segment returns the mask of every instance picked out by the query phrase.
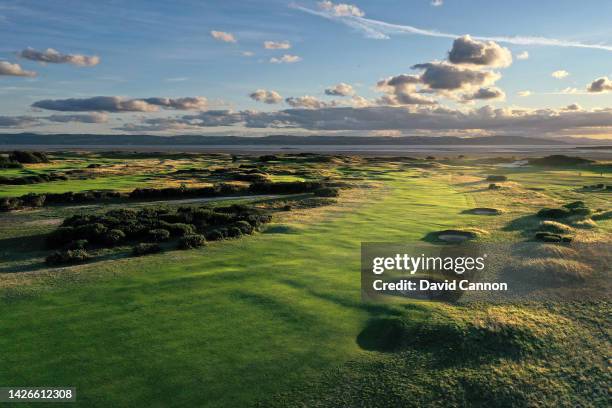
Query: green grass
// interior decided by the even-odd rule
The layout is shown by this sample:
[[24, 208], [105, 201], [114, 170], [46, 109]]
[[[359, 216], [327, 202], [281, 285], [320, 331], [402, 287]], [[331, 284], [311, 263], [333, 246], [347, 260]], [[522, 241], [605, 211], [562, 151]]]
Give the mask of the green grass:
[[[600, 381], [600, 369], [587, 370], [603, 349], [600, 338], [584, 332], [605, 325], [600, 308], [579, 308], [584, 326], [560, 317], [577, 311], [531, 312], [518, 309], [518, 330], [527, 330], [527, 343], [542, 338], [551, 343], [545, 350], [556, 350], [557, 344], [579, 340], [586, 351], [564, 366], [572, 349], [559, 350], [552, 370], [536, 356], [518, 362], [509, 357], [485, 354], [479, 362], [455, 361], [447, 340], [431, 347], [402, 347], [397, 354], [367, 351], [358, 346], [357, 338], [373, 317], [397, 316], [413, 327], [429, 327], [434, 316], [441, 321], [434, 334], [458, 324], [470, 333], [477, 318], [488, 312], [427, 303], [407, 305], [367, 305], [360, 302], [360, 243], [369, 241], [406, 242], [422, 239], [427, 233], [441, 229], [475, 227], [491, 231], [490, 240], [520, 240], [520, 232], [501, 229], [516, 217], [535, 212], [529, 201], [516, 201], [513, 192], [485, 192], [455, 182], [453, 171], [441, 171], [427, 177], [417, 177], [419, 170], [398, 172], [396, 166], [367, 166], [351, 169], [349, 165], [332, 171], [377, 182], [377, 188], [348, 191], [342, 194], [362, 198], [343, 201], [340, 207], [305, 211], [303, 215], [277, 219], [276, 233], [263, 233], [239, 240], [214, 243], [200, 250], [172, 252], [138, 258], [120, 258], [67, 269], [5, 291], [1, 301], [0, 338], [0, 385], [77, 386], [78, 407], [134, 406], [168, 407], [174, 406], [241, 407], [260, 401], [263, 406], [355, 406], [364, 405], [410, 406], [410, 402], [441, 407], [444, 400], [457, 407], [476, 401], [490, 407], [492, 397], [515, 407], [545, 396], [547, 403], [579, 391], [571, 387]], [[505, 208], [504, 215], [494, 217], [461, 214], [465, 210], [478, 206]], [[536, 183], [538, 173], [519, 175], [524, 183]], [[0, 238], [28, 233], [13, 226]], [[557, 175], [542, 186], [563, 183], [565, 175]], [[137, 181], [116, 179], [112, 189]], [[496, 318], [505, 323], [506, 309], [496, 311]], [[583, 367], [576, 378], [564, 371]], [[567, 336], [553, 335], [563, 327], [569, 327]], [[463, 333], [469, 346], [473, 336]], [[542, 369], [553, 373], [537, 377]]]

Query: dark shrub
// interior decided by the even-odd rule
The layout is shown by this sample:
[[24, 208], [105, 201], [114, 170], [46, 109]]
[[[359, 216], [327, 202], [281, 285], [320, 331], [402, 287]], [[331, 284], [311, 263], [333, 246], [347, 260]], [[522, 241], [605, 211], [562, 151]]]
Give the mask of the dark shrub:
[[17, 209], [21, 207], [22, 203], [20, 199], [15, 197], [2, 197], [4, 198], [0, 198], [0, 211], [9, 211]]
[[586, 208], [586, 204], [582, 201], [576, 201], [574, 202], [573, 202], [563, 205], [563, 207], [570, 209], [582, 208]]
[[75, 228], [67, 226], [62, 226], [53, 231], [47, 235], [46, 239], [46, 243], [49, 248], [56, 248], [61, 247], [79, 238], [75, 232]]
[[250, 185], [249, 189], [252, 193], [265, 194], [295, 194], [312, 192], [318, 189], [325, 187], [324, 183], [316, 181], [318, 182], [257, 182]]
[[112, 229], [103, 234], [103, 240], [104, 244], [111, 246], [113, 246], [117, 245], [123, 241], [126, 237], [126, 235], [122, 230], [116, 229]]
[[226, 237], [231, 238], [237, 238], [243, 235], [241, 230], [240, 229], [240, 228], [233, 226], [229, 227], [227, 229]]
[[588, 159], [584, 159], [579, 157], [560, 155], [552, 155], [547, 157], [539, 158], [534, 158], [528, 159], [528, 163], [533, 165], [554, 166], [561, 166], [584, 165], [592, 163], [594, 162]]
[[82, 239], [86, 239], [93, 243], [99, 243], [104, 242], [104, 236], [107, 231], [107, 227], [100, 223], [96, 222], [96, 223], [82, 225], [74, 228], [74, 234], [75, 238]]
[[491, 190], [498, 190], [502, 188], [502, 187], [494, 183], [490, 184], [489, 183], [488, 189]]
[[22, 205], [28, 207], [42, 207], [44, 204], [46, 199], [46, 195], [42, 194], [35, 194], [31, 193], [20, 197], [21, 202], [22, 200]]
[[50, 162], [46, 154], [42, 152], [15, 151], [13, 151], [9, 156], [9, 160], [12, 161], [22, 163], [45, 163]]
[[72, 250], [85, 249], [89, 242], [85, 239], [80, 239], [78, 240], [72, 241], [67, 244], [64, 249], [68, 250]]
[[175, 223], [161, 222], [160, 227], [169, 231], [172, 236], [183, 237], [183, 236], [193, 234], [195, 230], [194, 226], [190, 224], [180, 223]]
[[339, 189], [330, 187], [326, 187], [324, 188], [318, 189], [314, 191], [314, 195], [320, 197], [337, 197], [339, 194]]
[[191, 235], [186, 235], [181, 238], [178, 243], [178, 248], [183, 249], [190, 249], [200, 247], [205, 245], [206, 241], [205, 236], [198, 234], [189, 234]]
[[92, 163], [87, 166], [87, 168], [93, 169], [94, 168], [100, 168], [101, 166], [101, 164], [96, 163]]
[[148, 234], [148, 239], [154, 242], [160, 242], [167, 241], [170, 237], [170, 233], [168, 230], [164, 229], [153, 229], [148, 231], [147, 236]]
[[89, 255], [86, 250], [80, 249], [74, 250], [57, 251], [47, 257], [45, 261], [47, 265], [53, 266], [57, 265], [72, 264], [83, 262], [89, 259]]
[[206, 235], [206, 239], [209, 241], [215, 241], [224, 239], [225, 237], [226, 230], [224, 229], [214, 229], [216, 230], [209, 231]]
[[140, 243], [138, 244], [132, 248], [132, 254], [135, 256], [139, 256], [161, 252], [161, 248], [158, 244], [152, 243]]
[[249, 223], [246, 221], [242, 220], [235, 223], [234, 226], [238, 228], [243, 234], [247, 234], [248, 235], [253, 233], [254, 229], [254, 227]]
[[506, 176], [502, 175], [489, 175], [486, 179], [487, 181], [491, 181], [498, 182], [507, 181], [508, 179]]

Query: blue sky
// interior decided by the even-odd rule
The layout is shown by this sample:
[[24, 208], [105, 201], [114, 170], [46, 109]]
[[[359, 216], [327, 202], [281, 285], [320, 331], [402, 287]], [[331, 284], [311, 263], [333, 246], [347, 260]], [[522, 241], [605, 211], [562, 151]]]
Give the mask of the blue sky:
[[[267, 134], [276, 133], [428, 135], [517, 134], [581, 136], [612, 138], [612, 2], [606, 0], [577, 3], [573, 1], [506, 1], [445, 0], [435, 7], [430, 0], [388, 0], [341, 2], [254, 0], [228, 1], [6, 1], [0, 4], [0, 132], [49, 132], [183, 134]], [[425, 68], [410, 68], [425, 62], [452, 73], [486, 73], [483, 77], [448, 90], [427, 82]], [[456, 36], [471, 35], [461, 43], [494, 54], [501, 59], [475, 63], [469, 58], [454, 64], [447, 59]], [[415, 76], [415, 85], [391, 88], [388, 80], [403, 74]], [[344, 95], [326, 95], [325, 90], [342, 83], [353, 88]], [[128, 104], [124, 102], [165, 97], [176, 102]], [[274, 93], [267, 103], [252, 94], [257, 90]], [[289, 48], [266, 49], [263, 42], [289, 43]], [[91, 103], [90, 97], [113, 97], [102, 105]], [[413, 97], [428, 98], [427, 103], [404, 102]], [[197, 98], [199, 102], [186, 106], [182, 98]], [[100, 57], [85, 63], [78, 57]], [[60, 101], [78, 99], [67, 106]], [[428, 31], [415, 34], [411, 27]], [[50, 58], [49, 48], [57, 51]], [[600, 78], [599, 86], [590, 85]]]

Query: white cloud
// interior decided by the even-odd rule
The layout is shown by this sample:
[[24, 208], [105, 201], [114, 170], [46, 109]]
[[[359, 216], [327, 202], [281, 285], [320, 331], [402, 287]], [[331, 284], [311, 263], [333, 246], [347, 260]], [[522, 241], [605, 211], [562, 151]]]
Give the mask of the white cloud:
[[231, 43], [236, 43], [237, 41], [233, 34], [227, 32], [219, 31], [212, 30], [210, 33], [213, 38], [219, 41]]
[[78, 54], [63, 54], [54, 49], [50, 48], [43, 51], [39, 51], [32, 48], [26, 48], [18, 53], [18, 56], [22, 58], [43, 63], [55, 63], [59, 64], [64, 63], [69, 63], [78, 66], [95, 66], [100, 62], [100, 58], [97, 56], [89, 56]]
[[527, 97], [533, 94], [532, 93], [532, 92], [528, 90], [523, 90], [525, 91], [521, 91], [517, 92], [517, 95], [521, 97]]
[[551, 73], [552, 78], [561, 79], [565, 78], [571, 74], [568, 71], [564, 70], [558, 70]]
[[264, 48], [267, 49], [290, 49], [291, 45], [289, 41], [277, 41], [279, 42], [273, 41], [264, 41]]
[[[388, 39], [390, 35], [397, 34], [401, 35], [406, 34], [446, 38], [456, 38], [460, 36], [458, 34], [420, 28], [408, 25], [402, 25], [366, 18], [364, 17], [365, 13], [356, 7], [357, 13], [338, 12], [331, 6], [319, 6], [319, 10], [312, 9], [292, 3], [289, 7], [314, 15], [340, 22], [354, 29], [363, 33], [367, 38], [382, 39]], [[612, 51], [612, 45], [602, 44], [593, 44], [567, 40], [534, 36], [482, 36], [472, 35], [474, 39], [485, 41], [494, 41], [504, 43], [520, 45], [533, 45], [582, 48], [597, 49], [607, 51]]]
[[351, 17], [362, 17], [366, 14], [356, 6], [354, 5], [342, 3], [336, 4], [330, 1], [319, 1], [318, 4], [319, 8], [324, 10], [330, 13], [335, 16], [342, 17], [350, 16]]
[[527, 60], [529, 57], [529, 55], [528, 51], [524, 51], [517, 54], [516, 53], [516, 58], [519, 60]]
[[443, 5], [444, 4], [443, 0], [431, 0], [431, 2], [430, 4], [435, 7], [439, 7]]
[[23, 70], [23, 68], [18, 64], [13, 64], [6, 61], [0, 61], [0, 76], [4, 75], [7, 76], [35, 77], [37, 74], [36, 72]]
[[251, 57], [255, 55], [255, 53], [251, 51], [243, 51], [242, 50], [241, 55], [247, 57]]
[[350, 96], [355, 94], [355, 92], [352, 86], [348, 84], [344, 83], [340, 83], [332, 87], [325, 89], [325, 93], [326, 95], [335, 96]]
[[307, 95], [299, 97], [294, 97], [286, 98], [286, 103], [295, 108], [318, 109], [335, 105], [335, 103], [329, 103], [321, 101], [315, 97]]
[[508, 67], [512, 62], [512, 54], [507, 48], [503, 47], [492, 41], [482, 41], [474, 40], [470, 35], [464, 35], [454, 40], [452, 47], [448, 55], [448, 60], [454, 64], [464, 64], [481, 66], [500, 67]]
[[250, 94], [249, 95], [250, 98], [256, 101], [262, 102], [268, 104], [276, 104], [282, 102], [282, 96], [277, 92], [273, 90], [258, 89]]
[[302, 60], [302, 58], [295, 55], [285, 54], [280, 58], [274, 57], [270, 58], [269, 62], [278, 64], [285, 63], [294, 63], [298, 62]]

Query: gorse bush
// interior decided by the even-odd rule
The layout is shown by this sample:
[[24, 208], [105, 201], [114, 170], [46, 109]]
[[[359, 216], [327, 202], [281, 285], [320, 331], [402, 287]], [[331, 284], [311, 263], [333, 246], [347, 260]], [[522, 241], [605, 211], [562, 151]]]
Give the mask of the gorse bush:
[[153, 229], [148, 231], [147, 235], [149, 240], [155, 242], [160, 242], [167, 241], [170, 237], [170, 233], [168, 230], [164, 229]]
[[178, 240], [177, 247], [186, 248], [201, 246], [207, 239], [212, 241], [228, 238], [235, 238], [251, 234], [263, 224], [271, 221], [271, 215], [264, 211], [247, 205], [232, 205], [218, 208], [200, 207], [180, 207], [176, 209], [170, 209], [166, 207], [147, 207], [139, 210], [125, 209], [115, 209], [102, 214], [79, 214], [66, 218], [61, 225], [47, 236], [47, 243], [50, 248], [81, 249], [86, 247], [90, 249], [110, 247], [128, 244], [136, 245], [133, 250], [134, 254], [143, 255], [149, 250], [153, 251], [152, 247], [137, 245]]
[[47, 257], [45, 261], [47, 265], [53, 266], [62, 265], [74, 264], [83, 262], [89, 259], [89, 255], [86, 250], [80, 249], [72, 250], [57, 251]]
[[[311, 193], [327, 186], [321, 181], [305, 182], [265, 182], [257, 181], [248, 186], [220, 183], [210, 187], [188, 188], [184, 187], [155, 189], [151, 188], [142, 188], [136, 189], [129, 193], [123, 193], [115, 191], [97, 190], [77, 192], [29, 194], [18, 197], [7, 197], [0, 199], [0, 211], [8, 211], [30, 207], [41, 207], [45, 205], [54, 205], [75, 204], [95, 202], [115, 201], [119, 199], [136, 200], [159, 200], [189, 198], [203, 198], [229, 196], [237, 196], [251, 194], [290, 194]], [[65, 176], [56, 176], [63, 181]], [[165, 220], [169, 222], [179, 222], [177, 221]]]
[[14, 162], [25, 163], [48, 163], [49, 160], [46, 154], [42, 152], [17, 151], [13, 151], [9, 156], [9, 160]]
[[162, 249], [158, 244], [152, 243], [140, 243], [138, 244], [132, 248], [132, 254], [135, 256], [141, 256], [149, 254], [158, 253], [162, 251]]
[[181, 238], [178, 243], [178, 249], [188, 249], [197, 248], [202, 246], [206, 244], [206, 240], [204, 236], [200, 234], [189, 234], [191, 235], [186, 235]]

